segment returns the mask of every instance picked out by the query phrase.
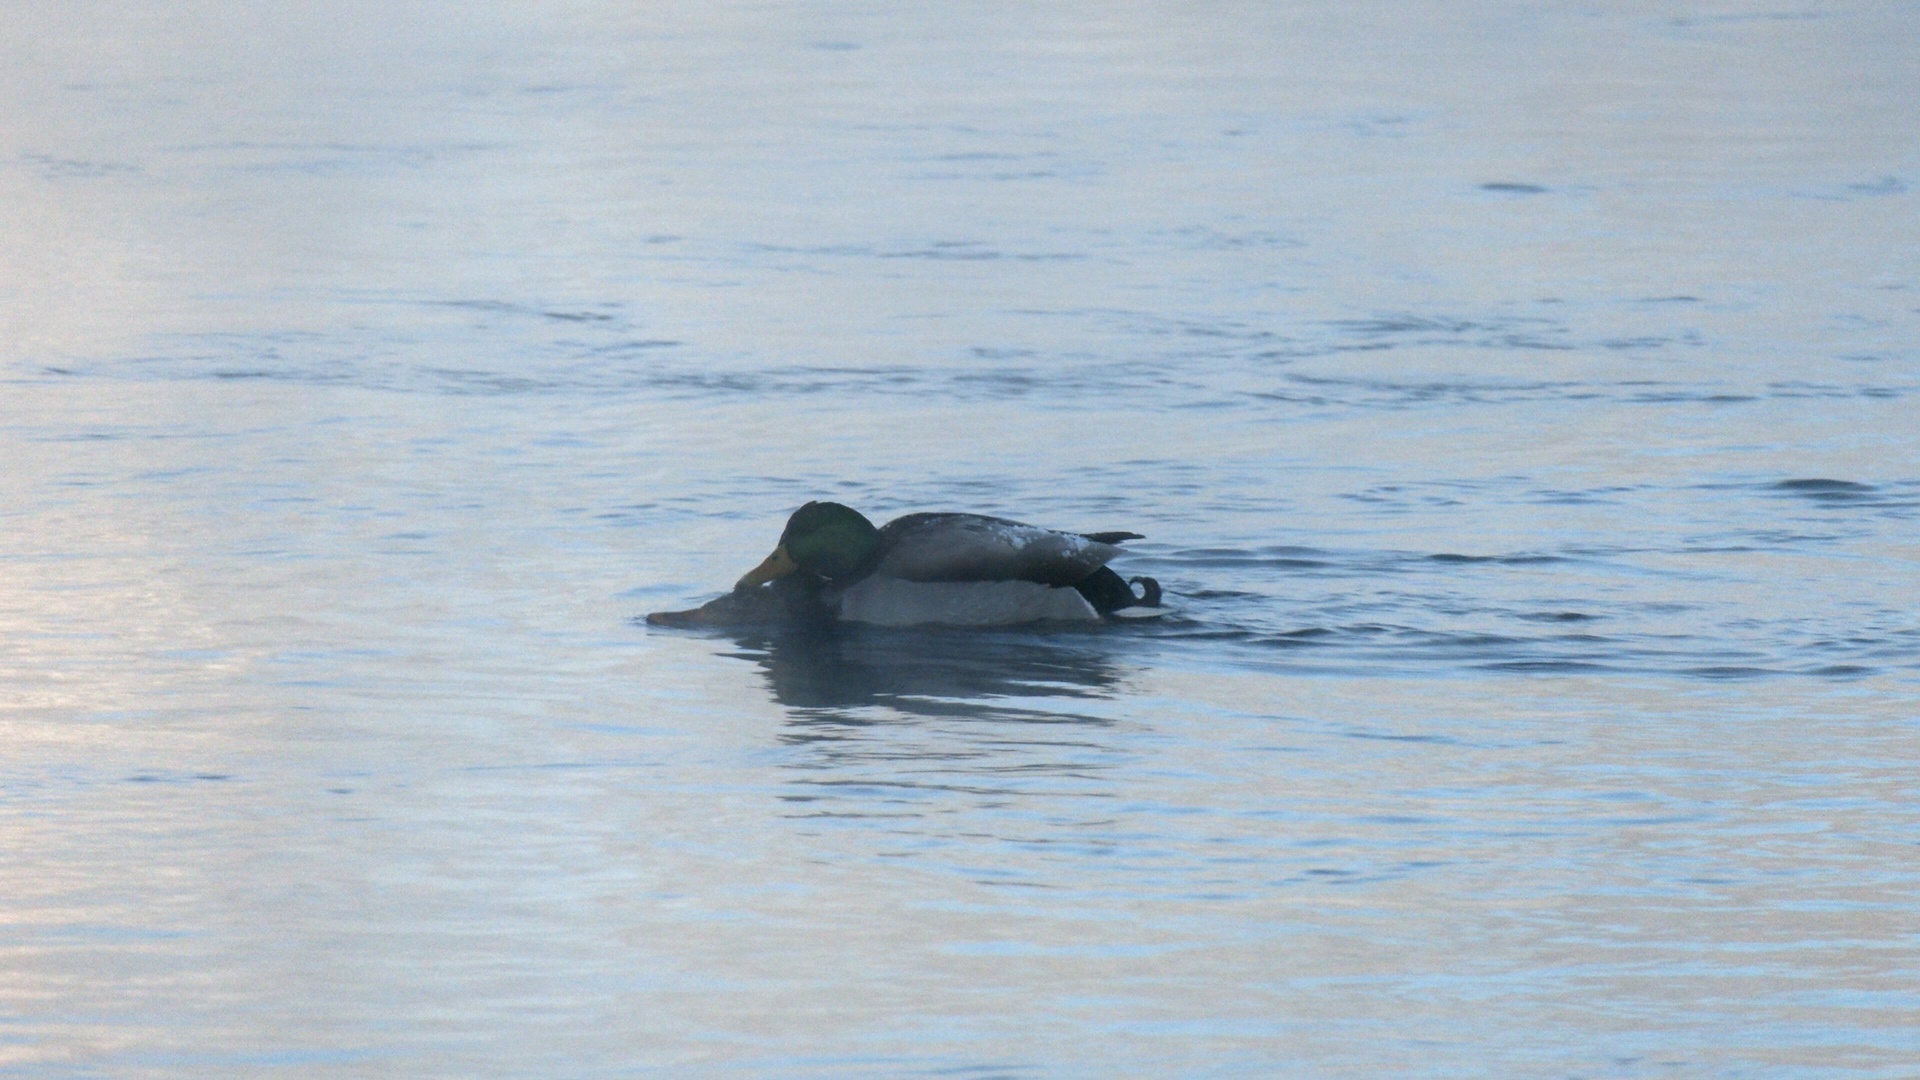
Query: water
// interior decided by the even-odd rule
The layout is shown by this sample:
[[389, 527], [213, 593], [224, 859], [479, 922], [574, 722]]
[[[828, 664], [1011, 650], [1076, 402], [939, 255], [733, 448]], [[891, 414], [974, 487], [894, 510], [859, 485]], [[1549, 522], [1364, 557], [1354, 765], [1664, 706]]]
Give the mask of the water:
[[[1388, 5], [384, 5], [14, 5], [0, 35], [0, 507], [0, 1075], [691, 1075], [1910, 1076], [1920, 1070], [1920, 810], [1916, 810], [1920, 335], [1920, 19], [1911, 7]], [[637, 617], [709, 598], [765, 554], [791, 508], [820, 496], [891, 514], [965, 508], [1066, 528], [1145, 532], [1121, 568], [1159, 577], [1179, 611], [1161, 623], [1058, 633], [854, 633], [832, 641], [651, 631]]]

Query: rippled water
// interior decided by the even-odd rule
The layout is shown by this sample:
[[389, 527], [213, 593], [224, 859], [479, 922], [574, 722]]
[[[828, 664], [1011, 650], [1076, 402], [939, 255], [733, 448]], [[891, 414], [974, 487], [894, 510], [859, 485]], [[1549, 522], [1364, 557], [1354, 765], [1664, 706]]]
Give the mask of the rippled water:
[[[1919, 15], [1899, 2], [1808, 9], [1621, 3], [1558, 11], [1517, 5], [375, 5], [15, 5], [0, 32], [0, 738], [0, 1075], [694, 1075], [1911, 1076], [1920, 1071], [1920, 541]], [[764, 555], [793, 506], [821, 496], [892, 514], [967, 508], [1070, 529], [1145, 532], [1121, 568], [1161, 579], [1177, 612], [1158, 623], [1055, 632], [853, 632], [827, 639], [649, 630], [639, 615], [708, 599]]]

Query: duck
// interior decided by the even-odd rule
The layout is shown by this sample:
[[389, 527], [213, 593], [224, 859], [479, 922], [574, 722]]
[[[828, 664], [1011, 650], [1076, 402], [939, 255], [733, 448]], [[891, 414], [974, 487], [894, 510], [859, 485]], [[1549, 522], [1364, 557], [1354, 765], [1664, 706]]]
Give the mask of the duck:
[[711, 626], [763, 622], [855, 623], [895, 627], [921, 625], [996, 626], [1150, 616], [1161, 612], [1162, 589], [1152, 577], [1122, 578], [1106, 564], [1123, 553], [1121, 543], [1145, 537], [1129, 531], [1070, 533], [983, 514], [944, 512], [907, 514], [878, 527], [856, 509], [834, 502], [811, 501], [792, 513], [771, 554], [738, 580], [731, 593], [691, 611], [652, 613], [646, 621], [657, 626]]

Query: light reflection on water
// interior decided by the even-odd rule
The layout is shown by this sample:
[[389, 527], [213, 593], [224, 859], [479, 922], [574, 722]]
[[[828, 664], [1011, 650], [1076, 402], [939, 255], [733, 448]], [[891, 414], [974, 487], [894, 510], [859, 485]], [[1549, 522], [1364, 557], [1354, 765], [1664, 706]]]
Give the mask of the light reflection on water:
[[[1916, 1069], [1915, 602], [1916, 181], [1913, 11], [1897, 3], [1818, 12], [1227, 5], [1205, 8], [579, 6], [566, 10], [338, 4], [306, 12], [23, 9], [0, 32], [0, 507], [0, 1075], [753, 1073], [1910, 1076]], [[760, 557], [792, 506], [824, 495], [872, 514], [970, 508], [1072, 529], [1137, 529], [1124, 569], [1160, 578], [1177, 608], [1162, 622], [1063, 632], [704, 635], [648, 630], [637, 616], [704, 600]]]

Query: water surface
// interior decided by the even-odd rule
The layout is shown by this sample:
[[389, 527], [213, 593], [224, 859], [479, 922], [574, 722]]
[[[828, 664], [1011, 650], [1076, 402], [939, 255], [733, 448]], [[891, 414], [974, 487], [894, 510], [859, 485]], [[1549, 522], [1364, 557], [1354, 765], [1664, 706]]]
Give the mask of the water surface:
[[[691, 1075], [1910, 1076], [1920, 1067], [1918, 436], [1920, 23], [1912, 7], [1389, 5], [515, 5], [339, 3], [303, 8], [15, 5], [0, 50], [0, 739], [0, 1075]], [[707, 635], [647, 629], [636, 617], [705, 600], [763, 557], [793, 507], [820, 496], [872, 514], [968, 509], [1072, 529], [1144, 532], [1121, 568], [1161, 579], [1178, 610], [1160, 623], [1069, 631]]]

